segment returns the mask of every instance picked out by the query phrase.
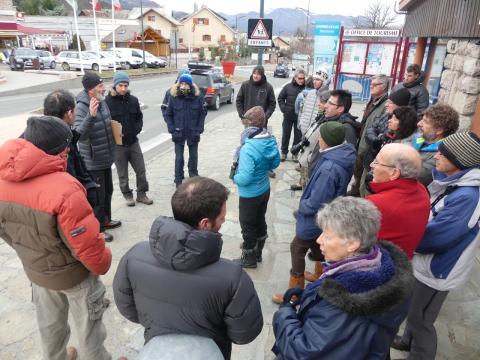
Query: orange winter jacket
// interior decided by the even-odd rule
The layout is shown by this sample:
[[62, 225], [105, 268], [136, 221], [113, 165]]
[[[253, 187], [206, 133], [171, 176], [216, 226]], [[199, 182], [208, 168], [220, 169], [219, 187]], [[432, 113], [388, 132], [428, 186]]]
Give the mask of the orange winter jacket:
[[66, 155], [49, 155], [23, 138], [6, 141], [0, 148], [0, 235], [18, 254], [28, 277], [34, 284], [53, 290], [65, 290], [77, 285], [87, 277], [90, 272], [97, 274], [106, 274], [111, 264], [111, 252], [105, 245], [104, 237], [99, 231], [99, 225], [87, 200], [84, 187], [74, 178], [66, 172]]

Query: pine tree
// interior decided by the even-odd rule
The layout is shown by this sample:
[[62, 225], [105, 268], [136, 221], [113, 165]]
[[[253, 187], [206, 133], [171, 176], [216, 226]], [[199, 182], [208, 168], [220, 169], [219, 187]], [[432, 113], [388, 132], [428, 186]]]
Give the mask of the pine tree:
[[[70, 43], [69, 48], [70, 50], [74, 50], [78, 51], [77, 36], [74, 32], [72, 42]], [[85, 44], [84, 43], [81, 37], [79, 37], [80, 41], [80, 47], [82, 51], [86, 50]]]

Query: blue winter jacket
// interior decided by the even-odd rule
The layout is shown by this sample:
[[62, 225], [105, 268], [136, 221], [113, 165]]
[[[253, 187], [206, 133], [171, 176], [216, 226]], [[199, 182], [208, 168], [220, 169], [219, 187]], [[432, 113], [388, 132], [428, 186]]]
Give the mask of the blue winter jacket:
[[278, 167], [280, 163], [280, 157], [275, 137], [267, 132], [264, 132], [251, 139], [247, 138], [244, 145], [241, 147], [239, 161], [237, 171], [234, 177], [234, 182], [238, 187], [240, 197], [247, 198], [253, 198], [261, 195], [270, 189], [268, 171], [272, 170]]
[[321, 158], [317, 163], [308, 182], [300, 200], [298, 211], [296, 217], [296, 236], [301, 239], [307, 241], [315, 241], [321, 233], [321, 231], [316, 222], [316, 215], [319, 209], [325, 204], [330, 202], [338, 196], [344, 196], [353, 173], [356, 158], [356, 154], [354, 146], [348, 143], [344, 143], [336, 147], [331, 148], [321, 153]]
[[349, 360], [384, 360], [389, 350], [390, 345], [400, 325], [408, 313], [409, 298], [414, 284], [411, 266], [407, 257], [400, 248], [388, 242], [382, 242], [382, 254], [381, 267], [373, 271], [352, 271], [332, 275], [318, 281], [318, 287], [314, 293], [304, 290], [298, 311], [290, 306], [281, 306], [273, 317], [273, 328], [276, 341], [272, 350], [277, 356], [276, 360]]
[[200, 141], [200, 135], [204, 130], [204, 124], [207, 113], [207, 109], [204, 103], [204, 98], [198, 87], [194, 83], [190, 93], [185, 96], [179, 94], [179, 84], [174, 84], [171, 88], [167, 108], [163, 113], [165, 122], [166, 121], [168, 130], [172, 137], [172, 142], [184, 144], [186, 140], [188, 144], [197, 143]]

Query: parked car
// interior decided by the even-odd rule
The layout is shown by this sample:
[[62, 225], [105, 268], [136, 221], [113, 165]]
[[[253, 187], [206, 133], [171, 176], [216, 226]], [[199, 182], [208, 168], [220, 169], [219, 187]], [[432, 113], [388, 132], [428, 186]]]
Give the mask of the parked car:
[[43, 64], [44, 68], [46, 68], [55, 69], [56, 65], [56, 61], [54, 56], [48, 51], [42, 50], [36, 50], [36, 52], [38, 55], [42, 64]]
[[290, 74], [289, 70], [287, 65], [282, 64], [278, 64], [275, 69], [274, 72], [274, 77], [281, 77], [288, 78]]
[[13, 48], [11, 52], [9, 58], [9, 66], [12, 71], [18, 70], [33, 69], [42, 69], [43, 71], [44, 66], [40, 61], [39, 57], [35, 50], [28, 48], [22, 47], [17, 48]]
[[[101, 59], [105, 59], [110, 62], [115, 62], [115, 68], [118, 69], [125, 69], [126, 62], [122, 60], [119, 56], [114, 55], [113, 51], [100, 51], [99, 54]], [[97, 55], [96, 51], [85, 51], [85, 53], [90, 54], [96, 57]]]
[[[125, 62], [125, 69], [136, 68], [140, 68], [142, 65], [143, 61], [143, 57], [141, 53], [138, 49], [126, 48], [115, 48], [116, 55], [120, 57], [122, 62]], [[113, 50], [113, 47], [108, 50]]]
[[[166, 67], [166, 61], [160, 58], [155, 56], [149, 52], [147, 51], [145, 51], [145, 61], [147, 65], [147, 67], [152, 68]], [[142, 55], [142, 50], [137, 50], [141, 55]]]
[[211, 65], [199, 63], [188, 63], [188, 67], [192, 76], [194, 82], [201, 90], [204, 93], [206, 102], [209, 107], [215, 110], [219, 110], [221, 103], [226, 103], [230, 104], [234, 102], [234, 89], [230, 81], [224, 76], [223, 72], [220, 72]]
[[[114, 61], [110, 59], [104, 58], [103, 59], [89, 53], [82, 52], [82, 61], [84, 69], [89, 69], [97, 72], [100, 68], [103, 70], [113, 70], [114, 66]], [[79, 53], [76, 51], [62, 51], [57, 55], [56, 59], [58, 64], [61, 64], [62, 69], [66, 71], [73, 69], [79, 70], [81, 67]]]

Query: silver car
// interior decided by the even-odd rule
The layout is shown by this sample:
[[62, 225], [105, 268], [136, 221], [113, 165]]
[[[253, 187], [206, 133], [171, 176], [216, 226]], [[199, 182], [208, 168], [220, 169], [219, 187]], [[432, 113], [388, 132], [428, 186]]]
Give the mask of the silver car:
[[37, 53], [40, 59], [40, 62], [43, 63], [45, 69], [46, 68], [55, 69], [56, 65], [55, 57], [48, 51], [42, 50], [36, 50]]

